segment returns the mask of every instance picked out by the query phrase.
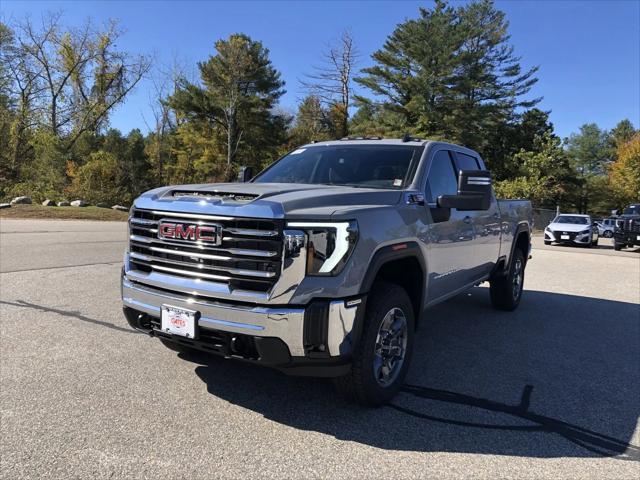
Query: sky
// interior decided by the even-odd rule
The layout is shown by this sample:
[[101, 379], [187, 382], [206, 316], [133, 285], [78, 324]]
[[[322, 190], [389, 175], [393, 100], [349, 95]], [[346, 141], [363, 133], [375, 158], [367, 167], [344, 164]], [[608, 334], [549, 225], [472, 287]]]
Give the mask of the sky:
[[[419, 6], [431, 7], [433, 2], [397, 1], [238, 1], [232, 2], [194, 1], [24, 1], [1, 0], [0, 17], [4, 21], [21, 20], [28, 14], [35, 20], [48, 11], [62, 11], [64, 24], [80, 24], [89, 16], [96, 24], [117, 18], [124, 31], [117, 48], [133, 53], [142, 53], [152, 56], [155, 65], [168, 68], [177, 60], [193, 75], [196, 71], [196, 63], [214, 54], [214, 41], [242, 31], [269, 48], [272, 61], [285, 80], [287, 93], [281, 98], [280, 105], [293, 112], [299, 99], [304, 95], [298, 80], [312, 71], [327, 44], [336, 40], [344, 29], [350, 29], [361, 55], [359, 67], [371, 65], [370, 55], [382, 46], [387, 36], [404, 20], [417, 17]], [[594, 122], [608, 130], [622, 119], [629, 118], [636, 127], [640, 127], [640, 0], [519, 0], [497, 1], [495, 6], [506, 13], [510, 26], [511, 42], [524, 67], [539, 66], [538, 81], [530, 93], [529, 97], [544, 97], [538, 108], [549, 110], [557, 134], [564, 138], [586, 123]], [[136, 128], [146, 131], [152, 119], [150, 104], [152, 82], [146, 79], [112, 115], [111, 125], [124, 131]]]

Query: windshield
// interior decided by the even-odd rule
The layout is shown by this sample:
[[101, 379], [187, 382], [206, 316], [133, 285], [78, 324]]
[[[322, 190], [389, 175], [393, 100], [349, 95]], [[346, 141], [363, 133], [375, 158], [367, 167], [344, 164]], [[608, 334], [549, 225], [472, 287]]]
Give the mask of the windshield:
[[635, 206], [635, 205], [624, 209], [623, 214], [626, 215], [640, 215], [640, 206]]
[[423, 146], [397, 145], [377, 145], [341, 145], [325, 146], [321, 145], [298, 149], [283, 157], [252, 180], [257, 183], [287, 183], [336, 185], [371, 188], [400, 189], [410, 184], [415, 171], [415, 167], [423, 150]]
[[586, 217], [576, 216], [564, 215], [560, 215], [551, 223], [559, 223], [572, 224], [581, 225], [583, 224], [588, 225], [590, 220]]

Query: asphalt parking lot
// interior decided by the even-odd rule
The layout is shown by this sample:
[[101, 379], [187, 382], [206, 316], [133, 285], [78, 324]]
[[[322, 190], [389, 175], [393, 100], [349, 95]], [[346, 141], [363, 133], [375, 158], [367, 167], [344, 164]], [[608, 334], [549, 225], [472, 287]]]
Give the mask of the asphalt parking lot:
[[152, 339], [129, 329], [121, 313], [118, 278], [125, 239], [125, 223], [3, 220], [0, 224], [0, 464], [2, 478], [241, 478], [246, 477], [331, 478], [585, 478], [638, 479], [640, 470], [640, 252], [615, 252], [605, 239], [597, 249], [544, 246], [537, 237], [525, 281], [525, 295], [517, 313], [492, 311], [486, 287], [478, 287], [430, 310], [419, 336], [406, 388], [391, 406], [370, 410], [347, 404], [334, 394], [330, 381], [288, 377], [273, 371], [205, 356], [179, 356]]

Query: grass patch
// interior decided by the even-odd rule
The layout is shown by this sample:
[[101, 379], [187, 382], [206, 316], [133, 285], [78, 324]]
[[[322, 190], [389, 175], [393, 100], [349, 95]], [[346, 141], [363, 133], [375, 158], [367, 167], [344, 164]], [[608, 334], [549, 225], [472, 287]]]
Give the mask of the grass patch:
[[47, 207], [40, 205], [14, 205], [9, 208], [0, 209], [0, 219], [10, 218], [19, 219], [77, 219], [88, 220], [111, 221], [126, 221], [128, 217], [128, 213], [106, 208], [101, 208], [93, 206], [83, 207]]

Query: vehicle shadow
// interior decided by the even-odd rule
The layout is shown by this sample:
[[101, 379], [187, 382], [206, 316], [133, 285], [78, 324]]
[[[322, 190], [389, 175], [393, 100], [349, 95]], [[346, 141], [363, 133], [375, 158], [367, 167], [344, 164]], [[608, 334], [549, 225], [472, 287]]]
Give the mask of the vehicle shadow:
[[418, 334], [414, 359], [404, 388], [392, 405], [379, 408], [364, 408], [347, 403], [335, 393], [329, 380], [288, 377], [275, 371], [202, 355], [182, 355], [183, 359], [196, 363], [195, 373], [205, 382], [209, 393], [282, 424], [384, 449], [406, 451], [456, 452], [536, 457], [576, 457], [613, 456], [619, 459], [640, 461], [639, 439], [633, 437], [640, 412], [640, 341], [640, 310], [636, 304], [536, 291], [527, 291], [518, 311], [509, 313], [495, 311], [490, 306], [487, 288], [478, 287], [428, 311]]

